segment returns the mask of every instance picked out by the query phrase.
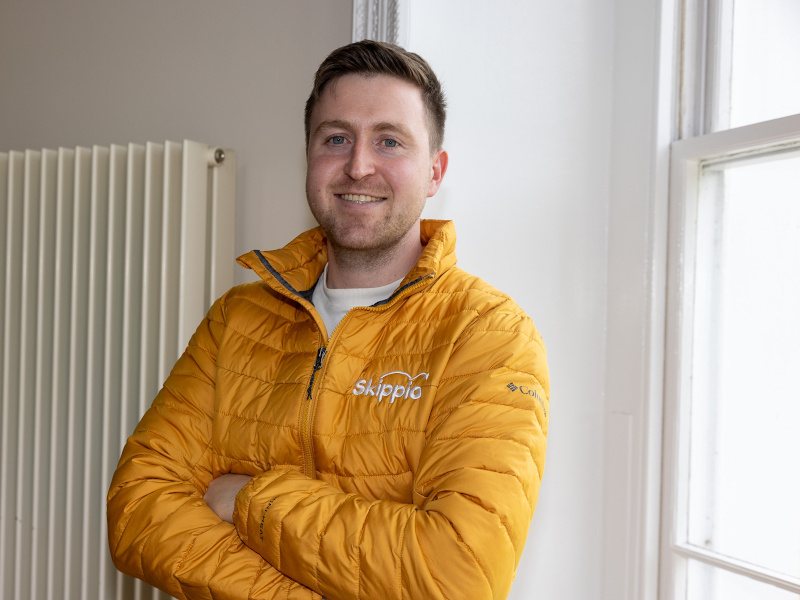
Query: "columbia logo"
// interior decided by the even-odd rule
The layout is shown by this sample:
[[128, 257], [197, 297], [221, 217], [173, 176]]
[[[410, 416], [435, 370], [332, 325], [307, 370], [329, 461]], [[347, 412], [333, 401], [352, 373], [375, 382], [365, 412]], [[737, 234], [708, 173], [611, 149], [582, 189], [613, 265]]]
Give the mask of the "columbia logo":
[[509, 382], [506, 387], [513, 392], [518, 392], [525, 395], [530, 396], [536, 399], [540, 404], [545, 412], [545, 416], [547, 413], [546, 404], [536, 389], [531, 388], [524, 385], [518, 386], [512, 382]]
[[374, 384], [372, 377], [368, 380], [362, 379], [356, 382], [352, 391], [352, 395], [362, 395], [375, 397], [379, 403], [384, 399], [388, 399], [389, 404], [393, 404], [397, 399], [419, 399], [422, 395], [423, 391], [417, 380], [422, 379], [427, 380], [430, 374], [424, 371], [413, 376], [403, 371], [392, 371], [381, 375]]

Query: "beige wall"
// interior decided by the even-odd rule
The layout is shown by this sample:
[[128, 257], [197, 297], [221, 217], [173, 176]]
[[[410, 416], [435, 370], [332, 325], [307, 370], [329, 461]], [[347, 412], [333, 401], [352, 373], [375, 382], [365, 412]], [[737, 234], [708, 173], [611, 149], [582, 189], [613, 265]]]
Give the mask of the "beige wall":
[[[0, 5], [0, 150], [189, 139], [235, 148], [238, 157], [236, 251], [278, 246], [314, 222], [305, 207], [302, 109], [317, 65], [330, 50], [351, 40], [352, 0], [269, 0], [210, 1], [206, 0], [73, 0], [65, 2], [3, 0]], [[237, 268], [239, 280], [246, 276]]]

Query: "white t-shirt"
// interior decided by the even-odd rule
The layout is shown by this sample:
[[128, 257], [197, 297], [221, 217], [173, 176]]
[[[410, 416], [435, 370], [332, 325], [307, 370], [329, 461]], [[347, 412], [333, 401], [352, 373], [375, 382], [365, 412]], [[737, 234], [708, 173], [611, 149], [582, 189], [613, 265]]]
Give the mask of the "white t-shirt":
[[327, 265], [326, 265], [318, 283], [313, 291], [312, 302], [324, 321], [329, 338], [335, 328], [347, 312], [355, 306], [370, 306], [389, 297], [400, 285], [402, 278], [383, 286], [371, 288], [327, 288]]

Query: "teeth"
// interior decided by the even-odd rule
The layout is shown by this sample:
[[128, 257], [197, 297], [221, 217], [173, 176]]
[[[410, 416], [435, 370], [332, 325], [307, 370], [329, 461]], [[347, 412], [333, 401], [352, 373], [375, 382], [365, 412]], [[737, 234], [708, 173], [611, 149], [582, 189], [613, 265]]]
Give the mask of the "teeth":
[[361, 204], [366, 203], [376, 202], [384, 199], [383, 198], [366, 195], [356, 194], [342, 194], [341, 197], [343, 199], [350, 202], [361, 203]]

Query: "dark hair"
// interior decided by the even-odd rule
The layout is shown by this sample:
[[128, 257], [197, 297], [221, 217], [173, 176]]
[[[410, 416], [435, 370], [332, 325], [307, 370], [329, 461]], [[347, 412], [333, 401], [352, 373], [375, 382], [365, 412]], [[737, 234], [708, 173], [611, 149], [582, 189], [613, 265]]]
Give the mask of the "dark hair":
[[441, 84], [428, 63], [416, 53], [409, 52], [394, 44], [370, 40], [363, 40], [335, 49], [322, 63], [315, 74], [314, 85], [305, 107], [305, 123], [306, 145], [309, 141], [311, 115], [316, 103], [327, 86], [339, 77], [348, 74], [376, 75], [380, 74], [393, 76], [409, 82], [419, 87], [428, 118], [431, 150], [439, 150], [443, 142], [446, 113], [446, 103]]

